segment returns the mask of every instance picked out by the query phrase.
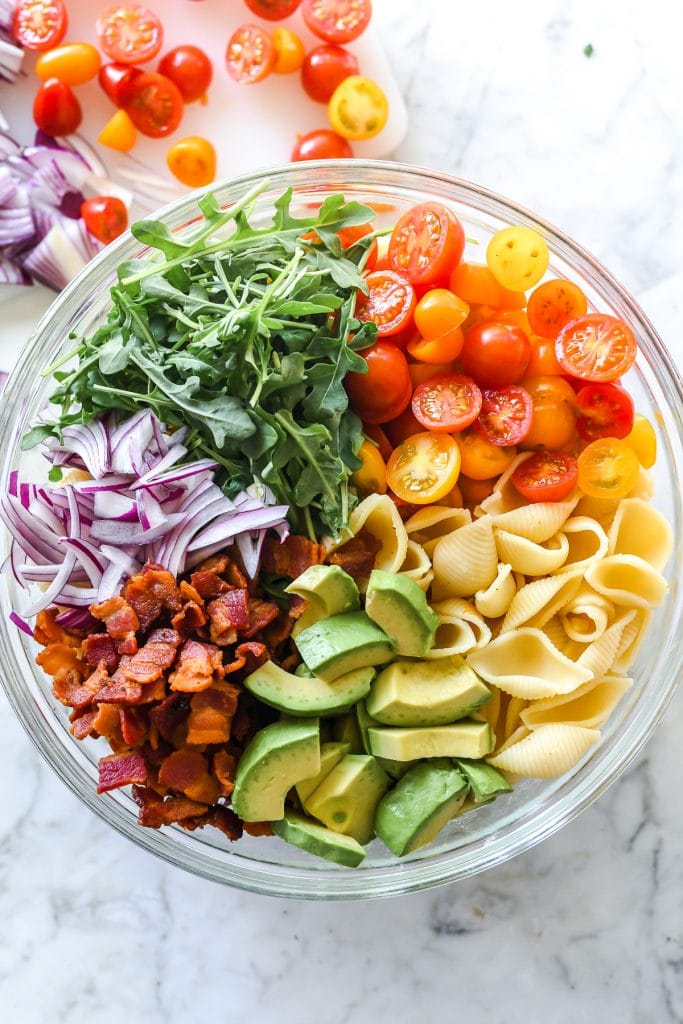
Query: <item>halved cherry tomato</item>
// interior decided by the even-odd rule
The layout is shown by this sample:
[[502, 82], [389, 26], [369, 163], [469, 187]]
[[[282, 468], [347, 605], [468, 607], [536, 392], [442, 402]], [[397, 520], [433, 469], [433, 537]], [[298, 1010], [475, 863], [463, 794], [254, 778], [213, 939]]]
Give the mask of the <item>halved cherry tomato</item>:
[[559, 502], [572, 492], [576, 486], [579, 473], [576, 459], [564, 452], [541, 451], [532, 455], [517, 467], [511, 477], [511, 482], [518, 492], [529, 502]]
[[120, 152], [129, 152], [135, 145], [137, 138], [137, 131], [126, 110], [121, 109], [116, 112], [98, 135], [98, 142], [110, 148]]
[[342, 138], [334, 132], [328, 129], [317, 129], [303, 136], [299, 136], [291, 154], [291, 160], [295, 162], [307, 160], [353, 158], [353, 151], [346, 139]]
[[137, 4], [114, 4], [103, 11], [97, 18], [96, 31], [100, 47], [115, 62], [127, 64], [143, 63], [152, 59], [159, 53], [163, 39], [163, 29], [160, 19], [152, 10]]
[[577, 416], [576, 425], [579, 436], [585, 441], [592, 441], [603, 437], [624, 438], [631, 432], [634, 421], [634, 404], [628, 393], [618, 385], [597, 383], [584, 386], [576, 396]]
[[346, 139], [357, 141], [370, 139], [382, 131], [388, 121], [388, 102], [384, 93], [377, 83], [363, 75], [352, 75], [345, 78], [336, 88], [328, 103], [328, 119], [333, 130]]
[[541, 235], [533, 229], [522, 226], [511, 226], [500, 230], [493, 236], [488, 245], [486, 254], [487, 264], [496, 279], [504, 288], [515, 291], [525, 291], [538, 283], [545, 273], [549, 262], [549, 253], [547, 245]]
[[410, 404], [398, 417], [384, 424], [384, 429], [393, 447], [398, 446], [402, 441], [424, 430], [424, 425], [415, 418]]
[[126, 207], [119, 198], [112, 196], [96, 196], [84, 201], [81, 206], [80, 213], [88, 231], [101, 242], [108, 244], [125, 231], [128, 225], [128, 215]]
[[520, 384], [530, 395], [533, 405], [533, 414], [530, 428], [522, 445], [525, 449], [545, 448], [552, 449], [563, 448], [576, 438], [576, 429], [574, 409], [575, 395], [571, 386], [563, 377], [548, 375], [525, 377]]
[[68, 23], [66, 8], [62, 0], [18, 0], [12, 18], [12, 34], [19, 44], [27, 49], [35, 51], [46, 51], [58, 45], [65, 36]]
[[378, 336], [390, 336], [404, 329], [412, 319], [415, 303], [415, 291], [407, 280], [391, 270], [369, 273], [365, 279], [368, 290], [368, 295], [359, 292], [356, 304], [355, 317], [364, 322], [374, 322], [377, 326]]
[[385, 494], [387, 489], [387, 468], [383, 457], [376, 445], [370, 441], [364, 440], [357, 454], [361, 462], [361, 467], [352, 474], [352, 481], [361, 497], [374, 493]]
[[464, 232], [460, 221], [442, 204], [432, 201], [415, 205], [400, 217], [391, 234], [388, 255], [390, 267], [403, 274], [415, 285], [435, 285], [445, 280], [452, 268], [461, 258], [465, 242]]
[[612, 382], [629, 370], [635, 361], [637, 350], [636, 340], [630, 328], [621, 320], [606, 314], [597, 313], [578, 317], [561, 329], [556, 341], [556, 356], [565, 373], [583, 380], [598, 382]]
[[460, 469], [460, 455], [458, 446], [451, 436], [427, 431], [412, 436], [401, 443], [392, 454], [387, 467], [387, 481], [391, 489], [399, 498], [417, 505], [429, 504], [437, 501], [452, 490], [457, 481]]
[[166, 53], [160, 62], [158, 71], [173, 82], [178, 88], [185, 102], [192, 102], [204, 97], [211, 83], [213, 75], [212, 63], [207, 55], [199, 47], [187, 44], [178, 46]]
[[414, 388], [426, 381], [438, 376], [455, 372], [452, 363], [435, 364], [419, 363], [409, 363], [409, 371]]
[[649, 469], [655, 464], [657, 451], [657, 440], [655, 431], [649, 420], [641, 414], [636, 413], [632, 430], [624, 439], [625, 443], [634, 451], [640, 463], [645, 469]]
[[470, 312], [469, 305], [449, 290], [440, 288], [429, 289], [420, 299], [415, 309], [415, 324], [422, 338], [427, 341], [433, 341], [462, 326]]
[[470, 305], [487, 305], [494, 309], [503, 308], [523, 308], [526, 302], [524, 293], [511, 291], [503, 288], [486, 265], [473, 262], [461, 261], [453, 270], [450, 277], [449, 286], [450, 290]]
[[419, 336], [408, 343], [407, 350], [414, 359], [432, 365], [437, 365], [455, 360], [461, 352], [464, 342], [464, 335], [461, 328], [455, 328], [439, 338], [429, 341], [423, 340]]
[[592, 442], [581, 452], [578, 461], [578, 484], [582, 491], [591, 497], [604, 498], [622, 498], [632, 490], [638, 478], [639, 466], [638, 457], [623, 439], [603, 438]]
[[198, 188], [209, 184], [215, 179], [216, 171], [216, 152], [210, 141], [203, 137], [197, 136], [190, 136], [179, 141], [170, 148], [167, 154], [167, 165], [175, 177], [184, 184], [192, 188]]
[[301, 78], [303, 89], [314, 102], [328, 103], [337, 87], [349, 76], [359, 74], [359, 66], [357, 57], [341, 46], [327, 44], [316, 47], [307, 54], [301, 68]]
[[55, 137], [68, 135], [76, 131], [82, 120], [82, 110], [79, 102], [70, 86], [60, 81], [56, 78], [52, 78], [42, 84], [36, 93], [33, 104], [33, 117], [38, 128], [46, 134]]
[[524, 388], [517, 385], [510, 385], [500, 388], [487, 388], [482, 391], [482, 404], [480, 413], [473, 426], [477, 433], [493, 444], [505, 447], [517, 444], [524, 440], [530, 429], [533, 411], [533, 405], [530, 395]]
[[496, 315], [496, 319], [520, 328], [527, 336], [531, 341], [532, 333], [526, 310], [522, 309], [507, 309], [505, 310], [499, 310]]
[[555, 351], [555, 341], [539, 337], [531, 337], [531, 353], [526, 373], [531, 377], [557, 375], [561, 375], [563, 370], [557, 359]]
[[252, 13], [266, 20], [277, 21], [282, 20], [288, 17], [296, 11], [302, 0], [245, 0], [246, 5]]
[[430, 379], [417, 387], [414, 392], [411, 405], [413, 413], [419, 422], [427, 429], [439, 432], [454, 432], [463, 430], [473, 422], [479, 414], [482, 406], [482, 394], [475, 381], [469, 377], [458, 374], [449, 374]]
[[[351, 225], [341, 229], [337, 233], [343, 249], [348, 249], [375, 230], [374, 225], [369, 222], [359, 225]], [[373, 239], [365, 258], [365, 269], [367, 273], [373, 272], [377, 270], [377, 256], [378, 250], [377, 239]], [[393, 343], [398, 344], [395, 333], [392, 337]]]
[[475, 480], [466, 476], [462, 472], [458, 481], [458, 485], [461, 492], [464, 504], [473, 509], [492, 493], [494, 487], [497, 481], [497, 477], [481, 480]]
[[253, 84], [264, 79], [271, 73], [275, 60], [275, 52], [271, 37], [267, 31], [258, 25], [244, 24], [237, 28], [230, 37], [226, 50], [226, 63], [229, 74], [238, 84]]
[[367, 438], [371, 440], [377, 447], [385, 463], [392, 453], [393, 447], [383, 428], [378, 425], [363, 423], [363, 431]]
[[463, 348], [460, 357], [463, 369], [479, 383], [488, 386], [499, 386], [518, 382], [525, 375], [531, 352], [531, 346], [527, 336], [519, 327], [497, 320], [482, 321], [465, 332]]
[[331, 43], [344, 44], [355, 40], [366, 29], [372, 14], [371, 0], [304, 0], [302, 11], [305, 22], [310, 31], [324, 40]]
[[305, 59], [305, 48], [302, 40], [296, 33], [286, 28], [278, 26], [273, 31], [271, 36], [275, 54], [275, 58], [273, 66], [273, 72], [279, 74], [291, 74], [301, 69]]
[[566, 324], [587, 312], [587, 299], [581, 289], [571, 281], [560, 279], [553, 279], [538, 286], [530, 295], [527, 310], [532, 331], [543, 338], [556, 339], [560, 331]]
[[368, 372], [364, 374], [353, 372], [347, 373], [345, 380], [346, 390], [357, 413], [366, 423], [385, 423], [399, 415], [409, 403], [412, 392], [412, 388], [407, 361], [402, 351], [388, 341], [380, 341], [361, 353], [367, 362]]
[[134, 66], [117, 63], [108, 63], [101, 66], [98, 75], [98, 80], [101, 87], [116, 106], [123, 108], [127, 100], [132, 82], [143, 72]]
[[506, 470], [516, 455], [516, 449], [512, 447], [503, 447], [492, 444], [474, 431], [457, 434], [456, 438], [461, 454], [461, 460], [462, 472], [472, 480], [487, 480], [498, 476]]
[[124, 108], [137, 129], [149, 137], [160, 138], [170, 134], [178, 127], [182, 118], [184, 107], [182, 96], [176, 85], [164, 76], [154, 72], [143, 72], [132, 79], [126, 90], [126, 100]]
[[68, 85], [75, 86], [85, 83], [97, 75], [101, 64], [101, 58], [98, 50], [89, 43], [81, 42], [74, 42], [55, 47], [40, 55], [36, 61], [35, 70], [39, 78], [44, 81], [54, 77]]

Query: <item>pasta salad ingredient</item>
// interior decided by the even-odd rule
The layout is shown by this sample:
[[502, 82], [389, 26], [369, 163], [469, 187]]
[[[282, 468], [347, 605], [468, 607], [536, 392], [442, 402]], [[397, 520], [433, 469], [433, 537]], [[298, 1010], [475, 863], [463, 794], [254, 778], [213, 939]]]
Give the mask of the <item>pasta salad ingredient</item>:
[[15, 7], [12, 24], [12, 32], [16, 40], [27, 49], [42, 52], [60, 44], [66, 33], [68, 22], [66, 7], [62, 0], [18, 0]]
[[100, 46], [112, 61], [122, 64], [139, 64], [152, 60], [160, 51], [163, 40], [163, 27], [157, 15], [151, 10], [138, 4], [123, 5], [114, 4], [103, 11], [97, 18], [96, 30]]
[[51, 78], [44, 82], [37, 91], [33, 105], [33, 114], [34, 120], [39, 129], [47, 135], [57, 138], [74, 133], [82, 122], [82, 110], [79, 102], [70, 86], [62, 82], [57, 78]]
[[387, 98], [376, 82], [362, 75], [352, 75], [347, 77], [337, 86], [328, 103], [328, 118], [333, 131], [350, 141], [360, 141], [372, 138], [380, 133], [386, 125], [389, 111]]
[[304, 18], [308, 29], [325, 41], [336, 44], [347, 44], [360, 36], [368, 25], [372, 15], [372, 7], [371, 0], [304, 0], [302, 8]]
[[615, 381], [628, 371], [635, 361], [637, 348], [635, 336], [624, 322], [606, 314], [593, 313], [575, 319], [564, 326], [558, 335], [556, 343], [556, 352], [558, 360], [565, 372], [582, 380], [602, 383]]
[[397, 446], [387, 463], [387, 484], [398, 498], [418, 505], [430, 504], [438, 501], [450, 491], [457, 481], [461, 461], [459, 447], [449, 433], [423, 432], [410, 437]]
[[512, 475], [511, 480], [515, 488], [523, 497], [532, 502], [547, 501], [561, 501], [573, 492], [577, 484], [579, 471], [576, 459], [567, 453], [557, 452], [537, 452], [526, 459], [517, 467]]
[[188, 103], [198, 100], [205, 96], [213, 78], [213, 68], [210, 60], [203, 50], [194, 45], [186, 44], [175, 47], [166, 53], [159, 63], [158, 71], [175, 84], [181, 93], [183, 100]]
[[62, 82], [70, 86], [77, 86], [91, 80], [98, 74], [101, 64], [101, 58], [98, 50], [89, 43], [81, 42], [71, 42], [55, 47], [40, 55], [36, 61], [35, 68], [36, 73], [43, 82], [51, 78], [57, 78]]
[[112, 241], [125, 231], [128, 225], [128, 214], [126, 206], [117, 196], [96, 196], [84, 201], [81, 205], [80, 213], [84, 223], [90, 233], [102, 243], [107, 244]]

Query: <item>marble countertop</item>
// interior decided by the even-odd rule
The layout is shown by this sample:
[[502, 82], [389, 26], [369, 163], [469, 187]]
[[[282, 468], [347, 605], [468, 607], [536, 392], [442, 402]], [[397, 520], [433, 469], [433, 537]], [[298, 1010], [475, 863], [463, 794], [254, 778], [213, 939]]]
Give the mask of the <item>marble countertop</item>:
[[[639, 762], [600, 801], [557, 835], [509, 864], [464, 882], [410, 897], [363, 904], [306, 904], [235, 893], [166, 866], [118, 836], [77, 801], [45, 766], [0, 697], [1, 764], [6, 782], [0, 818], [0, 1001], [4, 1019], [17, 1024], [118, 1024], [122, 1019], [157, 1024], [215, 1019], [224, 1022], [366, 1024], [381, 1019], [397, 1024], [456, 1019], [472, 1024], [595, 1021], [648, 1024], [683, 1023], [683, 758], [683, 694], [679, 693]], [[506, 193], [561, 227], [604, 261], [639, 299], [667, 341], [681, 355], [683, 200], [683, 79], [670, 0], [597, 4], [588, 0], [535, 0], [456, 5], [445, 0], [374, 0], [387, 49], [408, 104], [411, 130], [397, 158], [446, 170]], [[27, 328], [25, 305], [3, 305], [0, 366], [11, 358]]]

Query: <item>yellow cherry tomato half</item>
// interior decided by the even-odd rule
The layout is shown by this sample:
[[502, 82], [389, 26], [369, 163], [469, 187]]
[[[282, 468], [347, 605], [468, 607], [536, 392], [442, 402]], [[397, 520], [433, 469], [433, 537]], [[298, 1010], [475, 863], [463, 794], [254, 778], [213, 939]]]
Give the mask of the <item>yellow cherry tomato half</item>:
[[635, 453], [641, 465], [646, 469], [650, 469], [655, 464], [657, 452], [657, 440], [654, 428], [648, 419], [640, 414], [636, 414], [632, 430], [623, 440]]
[[109, 148], [121, 152], [128, 152], [134, 147], [137, 137], [137, 129], [125, 110], [119, 109], [107, 123], [98, 136], [98, 141]]
[[209, 185], [215, 178], [216, 170], [216, 153], [214, 147], [207, 139], [197, 136], [191, 136], [183, 139], [173, 145], [167, 154], [167, 165], [176, 178], [182, 183], [193, 188]]
[[613, 438], [601, 438], [587, 445], [578, 457], [578, 486], [588, 496], [598, 498], [622, 498], [632, 490], [636, 483], [639, 471], [638, 458], [633, 450], [625, 441]]
[[486, 480], [498, 476], [506, 470], [513, 460], [517, 452], [515, 446], [505, 447], [493, 444], [475, 432], [455, 435], [460, 452], [462, 473], [473, 480]]
[[379, 86], [371, 79], [358, 75], [351, 75], [342, 81], [333, 94], [328, 103], [328, 119], [333, 130], [339, 135], [348, 140], [365, 140], [373, 137], [380, 133], [387, 123], [389, 110], [387, 98]]
[[488, 266], [496, 279], [504, 288], [514, 291], [524, 291], [535, 286], [545, 274], [549, 263], [549, 252], [546, 242], [539, 233], [528, 227], [516, 226], [502, 229], [495, 234], [488, 244], [486, 256]]
[[428, 431], [413, 435], [398, 445], [392, 454], [387, 465], [387, 483], [397, 497], [413, 504], [419, 505], [437, 502], [454, 488], [460, 471], [460, 455], [458, 446], [450, 435]]
[[361, 496], [366, 496], [373, 493], [385, 494], [387, 489], [387, 468], [383, 458], [377, 446], [373, 442], [366, 439], [362, 444], [357, 454], [362, 463], [360, 468], [353, 473], [352, 480], [356, 489]]
[[448, 289], [436, 288], [428, 291], [421, 297], [415, 308], [414, 316], [416, 328], [424, 340], [431, 341], [441, 337], [451, 330], [462, 326], [471, 311], [469, 305]]
[[94, 78], [97, 74], [101, 65], [101, 59], [99, 51], [92, 45], [85, 42], [73, 42], [63, 44], [39, 55], [35, 65], [36, 74], [43, 81], [53, 78], [59, 79], [62, 83], [72, 86], [80, 85]]
[[275, 53], [275, 60], [272, 68], [273, 72], [281, 74], [289, 74], [297, 71], [302, 67], [305, 57], [305, 47], [300, 37], [294, 31], [278, 26], [270, 33]]

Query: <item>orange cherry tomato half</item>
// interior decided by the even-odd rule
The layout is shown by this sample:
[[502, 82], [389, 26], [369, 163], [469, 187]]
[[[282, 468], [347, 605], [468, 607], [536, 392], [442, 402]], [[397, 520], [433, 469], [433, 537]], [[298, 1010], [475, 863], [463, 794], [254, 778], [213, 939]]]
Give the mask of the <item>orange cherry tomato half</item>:
[[81, 106], [71, 87], [55, 78], [42, 83], [35, 96], [33, 104], [33, 118], [38, 128], [46, 134], [55, 137], [65, 136], [75, 132], [82, 122], [82, 111]]
[[533, 412], [533, 405], [530, 395], [524, 388], [517, 385], [509, 385], [501, 388], [487, 388], [482, 391], [482, 404], [480, 413], [474, 424], [474, 430], [492, 444], [504, 447], [515, 445], [524, 440], [530, 429]]
[[521, 446], [526, 449], [545, 448], [552, 449], [563, 448], [576, 438], [576, 427], [574, 410], [575, 402], [575, 393], [570, 384], [562, 377], [549, 375], [525, 377], [520, 384], [530, 395], [533, 406], [533, 413], [530, 428]]
[[125, 93], [126, 98], [124, 107], [134, 125], [141, 133], [153, 138], [161, 138], [172, 133], [179, 126], [184, 110], [182, 95], [175, 84], [164, 76], [154, 72], [142, 72], [130, 81]]
[[102, 89], [116, 106], [123, 108], [127, 99], [130, 87], [135, 78], [142, 74], [141, 70], [132, 66], [118, 63], [108, 63], [101, 66], [98, 75], [98, 80]]
[[299, 137], [291, 153], [291, 162], [322, 159], [344, 159], [353, 157], [353, 151], [347, 140], [341, 137], [329, 129], [318, 129]]
[[213, 78], [213, 71], [212, 64], [208, 56], [199, 47], [192, 45], [180, 45], [165, 54], [160, 63], [158, 69], [159, 73], [171, 80], [178, 88], [185, 102], [193, 102], [205, 96]]
[[126, 207], [119, 198], [112, 196], [97, 196], [86, 200], [82, 203], [80, 213], [88, 231], [100, 241], [106, 244], [112, 241], [125, 231], [128, 225], [128, 215]]
[[455, 360], [461, 352], [464, 342], [464, 335], [461, 328], [455, 328], [439, 338], [428, 341], [418, 337], [408, 343], [407, 349], [411, 356], [415, 359], [428, 364], [434, 365]]
[[516, 490], [529, 502], [553, 502], [560, 501], [569, 495], [577, 485], [579, 473], [577, 462], [571, 455], [563, 452], [542, 451], [532, 455], [517, 467], [511, 477], [511, 481]]
[[518, 382], [526, 372], [531, 352], [531, 347], [528, 337], [519, 327], [497, 320], [489, 320], [476, 324], [465, 332], [464, 343], [460, 357], [463, 370], [479, 383], [488, 386], [500, 386]]
[[302, 11], [305, 23], [311, 32], [327, 42], [339, 44], [349, 43], [362, 34], [371, 19], [372, 11], [371, 0], [304, 0]]
[[450, 374], [433, 378], [416, 387], [411, 404], [413, 413], [419, 422], [427, 429], [439, 432], [452, 432], [461, 431], [474, 422], [482, 408], [482, 394], [475, 381], [469, 377], [458, 374]]
[[622, 387], [609, 383], [592, 383], [583, 387], [576, 395], [576, 405], [577, 409], [576, 428], [582, 440], [590, 442], [603, 437], [625, 438], [630, 434], [634, 423], [634, 404], [630, 396]]
[[275, 58], [273, 66], [273, 72], [279, 74], [291, 74], [301, 69], [305, 59], [305, 48], [302, 40], [296, 33], [288, 29], [278, 26], [272, 32], [272, 41], [275, 53]]
[[475, 480], [468, 477], [462, 472], [457, 483], [460, 490], [464, 504], [473, 509], [489, 496], [492, 492], [497, 481], [497, 477], [481, 480]]
[[497, 477], [506, 470], [515, 457], [516, 451], [515, 447], [503, 447], [492, 444], [473, 430], [457, 435], [456, 439], [460, 449], [462, 472], [469, 478], [475, 480], [485, 480]]
[[177, 179], [189, 187], [194, 188], [205, 186], [214, 181], [216, 173], [216, 152], [210, 141], [205, 138], [197, 136], [190, 136], [179, 141], [170, 148], [167, 154], [167, 164], [170, 170]]
[[359, 74], [359, 66], [357, 58], [347, 50], [340, 46], [327, 44], [316, 47], [307, 54], [301, 68], [301, 80], [304, 91], [314, 102], [328, 103], [338, 86], [349, 76]]
[[412, 385], [405, 356], [399, 348], [388, 341], [380, 341], [361, 353], [367, 363], [368, 370], [365, 374], [354, 372], [346, 373], [345, 386], [353, 407], [363, 421], [373, 424], [380, 424], [390, 421], [400, 414], [409, 404], [412, 392]]
[[602, 498], [622, 498], [632, 490], [638, 478], [639, 464], [637, 456], [624, 440], [609, 438], [604, 438], [591, 442], [581, 453], [578, 460], [578, 484], [582, 491], [591, 497]]
[[352, 481], [356, 489], [362, 497], [373, 493], [385, 494], [387, 489], [386, 468], [385, 461], [377, 446], [368, 440], [364, 440], [357, 454], [361, 462], [361, 466], [352, 475]]
[[636, 340], [630, 328], [621, 320], [606, 314], [589, 314], [572, 320], [560, 330], [556, 343], [556, 356], [565, 373], [583, 380], [603, 383], [614, 381], [628, 371], [635, 361], [637, 350]]
[[163, 39], [163, 29], [160, 19], [152, 10], [137, 4], [114, 4], [103, 11], [98, 17], [96, 23], [96, 32], [101, 49], [115, 62], [129, 64], [143, 63], [152, 59], [159, 53]]
[[457, 482], [460, 469], [460, 455], [458, 446], [451, 436], [427, 431], [412, 436], [401, 443], [392, 454], [387, 466], [387, 484], [398, 498], [417, 505], [429, 504], [437, 501], [450, 492]]
[[101, 63], [101, 58], [98, 50], [89, 43], [82, 42], [64, 43], [41, 54], [36, 61], [35, 68], [36, 73], [41, 80], [45, 81], [53, 77], [70, 86], [76, 86], [84, 83], [92, 79], [98, 74]]
[[137, 129], [124, 109], [120, 109], [111, 117], [98, 136], [98, 142], [114, 150], [121, 152], [129, 152], [135, 144], [137, 139]]
[[275, 52], [270, 34], [260, 26], [252, 24], [244, 24], [237, 28], [230, 37], [226, 50], [226, 63], [229, 74], [238, 84], [253, 84], [266, 78], [272, 70], [275, 60]]
[[245, 0], [245, 4], [253, 14], [266, 20], [277, 21], [282, 20], [288, 17], [296, 11], [302, 0]]
[[59, 44], [65, 36], [68, 24], [67, 12], [63, 0], [17, 0], [12, 17], [12, 35], [22, 47], [35, 51], [47, 51]]
[[574, 283], [563, 279], [553, 279], [538, 286], [529, 296], [527, 311], [532, 331], [543, 338], [556, 339], [561, 329], [571, 321], [587, 313], [587, 299], [581, 289]]
[[395, 271], [404, 275], [415, 285], [436, 284], [445, 280], [453, 267], [461, 258], [464, 249], [465, 237], [461, 223], [449, 209], [436, 202], [426, 202], [415, 206], [400, 217], [391, 234], [388, 253], [389, 264]]
[[411, 322], [416, 301], [414, 289], [407, 280], [391, 270], [371, 272], [365, 279], [369, 294], [358, 293], [355, 315], [360, 321], [376, 323], [378, 336], [391, 336], [404, 329]]
[[415, 312], [415, 322], [417, 329], [424, 340], [431, 341], [442, 337], [450, 331], [461, 326], [466, 320], [470, 310], [468, 304], [447, 289], [436, 288], [429, 290], [422, 296], [417, 304]]

